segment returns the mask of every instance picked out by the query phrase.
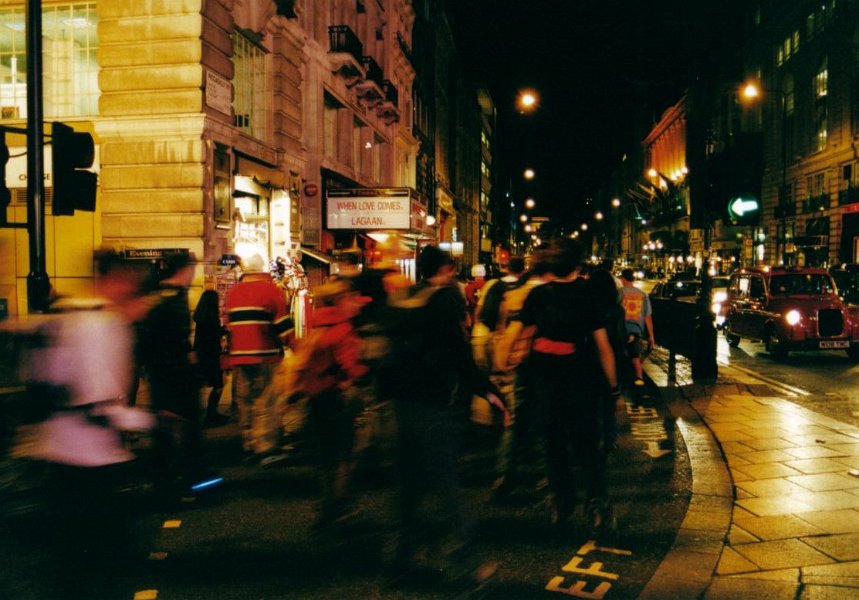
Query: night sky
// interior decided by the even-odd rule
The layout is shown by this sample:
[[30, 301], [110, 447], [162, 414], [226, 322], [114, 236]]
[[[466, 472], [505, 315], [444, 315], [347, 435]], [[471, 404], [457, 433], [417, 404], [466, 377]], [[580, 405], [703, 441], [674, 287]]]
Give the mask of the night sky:
[[[608, 187], [611, 169], [641, 141], [664, 110], [679, 100], [692, 77], [724, 59], [725, 48], [734, 47], [741, 38], [740, 0], [658, 0], [654, 2], [626, 0], [447, 0], [447, 8], [458, 51], [469, 78], [488, 83], [498, 110], [501, 164], [495, 166], [507, 178], [516, 178], [526, 166], [533, 166], [538, 175], [532, 189], [513, 181], [516, 196], [534, 196], [547, 215], [573, 223], [591, 210], [584, 203]], [[517, 90], [530, 86], [540, 91], [541, 105], [536, 113], [522, 116], [515, 111]]]

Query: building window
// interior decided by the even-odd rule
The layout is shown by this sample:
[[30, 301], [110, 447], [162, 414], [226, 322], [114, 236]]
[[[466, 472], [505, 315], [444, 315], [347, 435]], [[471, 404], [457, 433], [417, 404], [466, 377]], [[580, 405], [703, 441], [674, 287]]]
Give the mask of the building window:
[[342, 107], [334, 99], [326, 94], [324, 104], [323, 127], [323, 155], [328, 158], [337, 160], [337, 153], [338, 135], [337, 124], [338, 110]]
[[800, 37], [799, 30], [795, 30], [785, 38], [782, 43], [777, 46], [776, 51], [776, 61], [778, 66], [780, 66], [798, 52], [800, 44]]
[[235, 126], [257, 139], [264, 140], [266, 129], [265, 125], [266, 115], [265, 107], [266, 101], [265, 54], [262, 49], [245, 36], [239, 33], [233, 33], [234, 95], [233, 106], [235, 117]]
[[384, 140], [374, 135], [371, 152], [372, 168], [372, 177], [375, 183], [381, 181], [382, 177], [382, 157], [381, 153]]
[[[45, 117], [92, 116], [98, 114], [98, 66], [97, 57], [98, 45], [96, 4], [91, 2], [52, 5], [42, 9], [43, 49], [43, 103]], [[23, 119], [27, 117], [26, 96], [26, 69], [25, 10], [21, 7], [0, 10], [0, 71], [0, 105], [3, 119]]]
[[364, 143], [362, 134], [364, 125], [359, 120], [355, 119], [353, 122], [352, 137], [352, 166], [356, 174], [362, 174], [362, 155], [364, 151]]
[[783, 125], [784, 129], [782, 133], [785, 137], [783, 141], [785, 154], [784, 160], [789, 160], [789, 157], [794, 156], [795, 152], [794, 132], [795, 130], [795, 87], [793, 77], [788, 74], [783, 81], [783, 99], [784, 121]]
[[819, 151], [826, 149], [827, 137], [827, 122], [828, 112], [827, 107], [828, 85], [828, 72], [827, 61], [824, 59], [822, 66], [815, 75], [814, 86], [815, 149]]

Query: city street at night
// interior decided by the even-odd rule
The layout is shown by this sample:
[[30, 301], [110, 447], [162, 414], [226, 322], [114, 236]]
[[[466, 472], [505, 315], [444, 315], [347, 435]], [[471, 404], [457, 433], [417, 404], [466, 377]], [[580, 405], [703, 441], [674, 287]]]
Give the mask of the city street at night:
[[[50, 585], [54, 577], [77, 577], [81, 598], [235, 599], [278, 598], [550, 598], [558, 594], [587, 598], [741, 598], [765, 592], [773, 598], [857, 597], [859, 506], [859, 430], [813, 410], [816, 392], [786, 400], [788, 390], [777, 391], [753, 376], [748, 366], [738, 369], [722, 365], [716, 385], [701, 386], [690, 382], [688, 361], [678, 360], [676, 386], [667, 386], [667, 353], [657, 348], [648, 363], [649, 395], [640, 403], [628, 402], [618, 449], [610, 456], [610, 492], [615, 504], [617, 532], [597, 541], [589, 539], [580, 511], [564, 531], [550, 526], [538, 469], [531, 469], [529, 482], [502, 499], [491, 499], [493, 445], [498, 433], [475, 424], [468, 435], [462, 462], [463, 495], [475, 526], [472, 565], [498, 565], [492, 577], [480, 584], [439, 569], [429, 548], [426, 571], [403, 578], [389, 567], [396, 488], [390, 447], [356, 472], [360, 513], [324, 532], [313, 529], [317, 487], [311, 449], [297, 444], [288, 460], [265, 469], [241, 464], [234, 424], [208, 430], [209, 451], [225, 480], [221, 486], [194, 494], [160, 495], [140, 485], [116, 496], [136, 507], [128, 539], [129, 561], [106, 572], [64, 574], [62, 563], [49, 561], [59, 549], [45, 549], [37, 493], [4, 496], [2, 597], [20, 599], [53, 598]], [[99, 588], [105, 595], [92, 595], [88, 577], [99, 578]], [[6, 482], [5, 491], [25, 483]], [[37, 483], [31, 472], [24, 480]]]
[[521, 600], [569, 597], [593, 600], [859, 600], [859, 0], [53, 0], [0, 0], [0, 600]]

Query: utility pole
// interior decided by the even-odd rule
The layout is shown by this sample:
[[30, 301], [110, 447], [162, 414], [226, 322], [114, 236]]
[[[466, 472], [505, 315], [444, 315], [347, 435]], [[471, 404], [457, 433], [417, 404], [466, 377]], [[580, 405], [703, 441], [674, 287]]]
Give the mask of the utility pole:
[[30, 271], [27, 277], [28, 304], [30, 312], [42, 312], [47, 308], [50, 288], [50, 284], [46, 269], [45, 221], [44, 150], [43, 125], [43, 99], [42, 28], [41, 0], [28, 0], [26, 33], [27, 71], [27, 216], [29, 235], [29, 253]]

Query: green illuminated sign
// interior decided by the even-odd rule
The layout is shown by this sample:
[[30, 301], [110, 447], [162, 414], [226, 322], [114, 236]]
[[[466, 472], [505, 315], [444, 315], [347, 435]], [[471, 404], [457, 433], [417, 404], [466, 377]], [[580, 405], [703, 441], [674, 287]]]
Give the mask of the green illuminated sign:
[[733, 222], [746, 221], [755, 218], [760, 210], [760, 204], [758, 199], [751, 196], [738, 196], [731, 199], [728, 204], [728, 213]]

